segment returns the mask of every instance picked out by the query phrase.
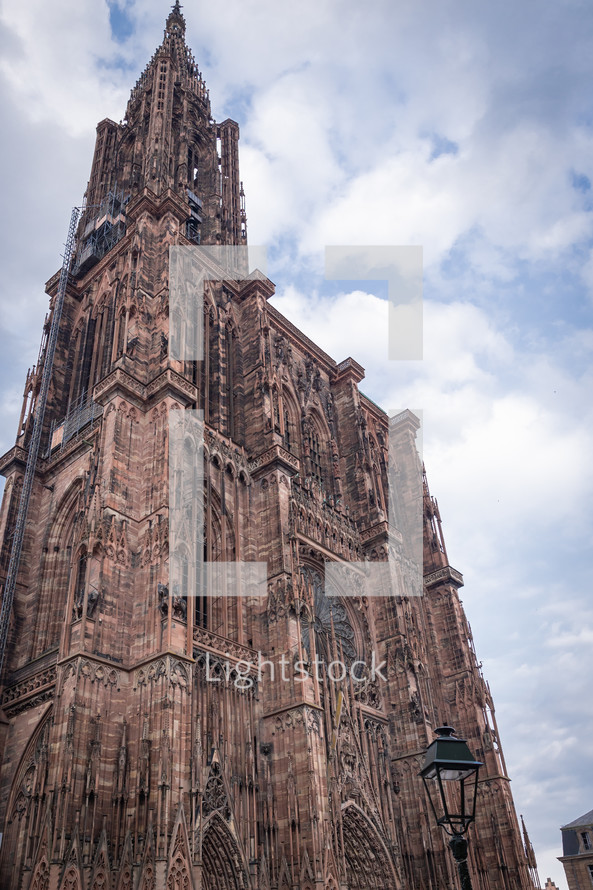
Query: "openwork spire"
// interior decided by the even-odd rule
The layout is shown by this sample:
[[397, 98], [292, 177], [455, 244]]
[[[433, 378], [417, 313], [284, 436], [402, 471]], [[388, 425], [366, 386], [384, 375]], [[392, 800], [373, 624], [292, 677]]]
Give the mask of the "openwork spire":
[[185, 20], [181, 10], [182, 8], [178, 0], [176, 1], [166, 21], [166, 27], [165, 36], [179, 36], [183, 37], [185, 33]]
[[143, 91], [151, 88], [160, 79], [155, 72], [157, 64], [165, 58], [170, 60], [184, 88], [188, 89], [192, 92], [203, 102], [206, 113], [210, 116], [209, 94], [193, 54], [185, 42], [186, 23], [179, 0], [176, 1], [167, 18], [162, 42], [155, 51], [131, 92], [130, 99], [126, 113], [126, 119], [130, 116], [134, 103], [141, 98]]

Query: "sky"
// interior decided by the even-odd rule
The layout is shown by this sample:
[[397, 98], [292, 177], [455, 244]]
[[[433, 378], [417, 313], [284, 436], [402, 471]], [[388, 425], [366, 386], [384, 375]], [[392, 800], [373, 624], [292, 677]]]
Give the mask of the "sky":
[[[249, 241], [268, 245], [275, 306], [338, 361], [352, 354], [367, 370], [361, 389], [387, 410], [408, 407], [424, 411], [424, 455], [432, 494], [438, 498], [451, 564], [465, 574], [462, 595], [485, 676], [490, 683], [517, 810], [526, 818], [543, 882], [548, 875], [564, 890], [559, 827], [593, 807], [593, 609], [590, 564], [592, 524], [593, 169], [593, 7], [588, 1], [372, 0], [364, 4], [346, 0], [228, 0], [224, 3], [186, 3], [187, 37], [210, 90], [214, 118], [233, 117], [241, 126], [240, 165], [246, 193]], [[72, 205], [80, 204], [90, 170], [96, 123], [106, 117], [122, 120], [130, 89], [161, 39], [169, 4], [162, 1], [3, 0], [0, 9], [1, 192], [5, 209], [0, 217], [0, 375], [0, 446], [4, 452], [14, 441], [26, 369], [36, 361], [47, 303], [43, 283], [58, 269]], [[422, 245], [424, 260], [424, 360], [388, 361], [386, 289], [374, 283], [330, 284], [322, 280], [325, 244]]]

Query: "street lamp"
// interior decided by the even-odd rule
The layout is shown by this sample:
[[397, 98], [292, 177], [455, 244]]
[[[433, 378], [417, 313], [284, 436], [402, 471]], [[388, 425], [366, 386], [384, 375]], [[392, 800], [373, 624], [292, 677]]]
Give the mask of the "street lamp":
[[458, 866], [462, 890], [472, 890], [467, 861], [467, 841], [464, 836], [475, 817], [475, 812], [479, 769], [484, 764], [475, 760], [464, 739], [456, 738], [454, 729], [448, 725], [434, 729], [437, 737], [427, 749], [424, 764], [420, 773], [422, 777], [436, 822], [450, 835], [449, 845]]

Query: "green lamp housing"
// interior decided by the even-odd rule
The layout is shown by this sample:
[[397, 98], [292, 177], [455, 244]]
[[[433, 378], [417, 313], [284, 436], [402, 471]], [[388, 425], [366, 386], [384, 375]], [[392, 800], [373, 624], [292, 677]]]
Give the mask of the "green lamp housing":
[[[462, 836], [475, 818], [475, 811], [479, 770], [483, 763], [475, 760], [464, 739], [456, 738], [454, 729], [448, 725], [434, 729], [437, 737], [428, 747], [420, 774], [423, 780], [436, 822], [451, 836]], [[449, 802], [452, 797], [443, 782], [458, 782], [458, 790], [455, 802], [454, 812], [450, 810]], [[440, 816], [433, 798], [438, 787]]]

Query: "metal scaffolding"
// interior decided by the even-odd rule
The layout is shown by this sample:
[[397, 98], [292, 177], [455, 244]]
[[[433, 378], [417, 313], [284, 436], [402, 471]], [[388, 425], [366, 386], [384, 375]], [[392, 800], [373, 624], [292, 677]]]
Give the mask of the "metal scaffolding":
[[90, 219], [85, 211], [86, 222], [81, 237], [81, 243], [73, 270], [75, 276], [82, 275], [101, 259], [124, 235], [126, 230], [126, 206], [129, 200], [129, 196], [125, 196], [123, 192], [109, 191], [100, 204], [84, 208], [87, 212], [93, 208], [94, 214]]
[[71, 217], [52, 319], [51, 327], [44, 358], [41, 385], [35, 408], [33, 430], [29, 444], [27, 460], [6, 580], [3, 593], [0, 615], [0, 678], [3, 670], [7, 639], [14, 596], [19, 569], [30, 498], [34, 481], [53, 364], [71, 262], [74, 251], [76, 230], [81, 208], [74, 208]]

